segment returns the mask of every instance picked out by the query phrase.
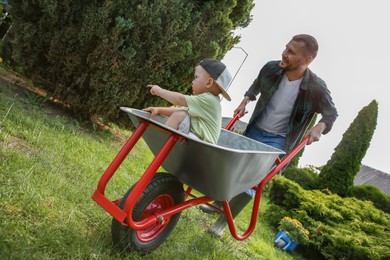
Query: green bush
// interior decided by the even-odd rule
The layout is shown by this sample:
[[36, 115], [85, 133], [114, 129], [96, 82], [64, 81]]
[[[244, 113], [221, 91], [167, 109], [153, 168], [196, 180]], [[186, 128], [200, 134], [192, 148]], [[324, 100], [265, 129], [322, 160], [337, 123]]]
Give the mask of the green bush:
[[2, 60], [2, 62], [7, 63], [9, 62], [12, 54], [12, 48], [11, 44], [9, 40], [9, 31], [12, 25], [12, 17], [9, 12], [10, 6], [8, 5], [4, 5], [3, 1], [0, 5], [0, 14], [1, 18], [0, 27], [0, 56]]
[[9, 9], [10, 9], [9, 5], [4, 5], [3, 1], [1, 4], [0, 2], [0, 20], [1, 18], [0, 27], [0, 39], [3, 39], [6, 35], [12, 23], [12, 17], [9, 13]]
[[354, 186], [351, 190], [351, 197], [353, 197], [357, 198], [361, 200], [367, 200], [373, 202], [374, 206], [382, 210], [387, 213], [390, 213], [390, 196], [386, 194], [376, 187], [377, 186], [371, 185], [361, 185], [357, 186]]
[[149, 84], [159, 84], [168, 89], [190, 94], [194, 67], [205, 57], [222, 58], [240, 39], [231, 32], [240, 27], [246, 27], [251, 19], [250, 12], [253, 7], [253, 0], [237, 1], [226, 0], [222, 1], [181, 1], [177, 0], [131, 1], [124, 0], [110, 1], [93, 0], [87, 1], [69, 0], [57, 1], [35, 0], [16, 0], [12, 2], [14, 22], [12, 29], [14, 37], [13, 41], [13, 57], [23, 71], [51, 93], [53, 97], [62, 100], [68, 108], [85, 117], [98, 116], [107, 121], [128, 123], [125, 113], [119, 113], [119, 106], [139, 108], [163, 105], [162, 99], [153, 97], [145, 86]]
[[283, 176], [297, 183], [302, 187], [307, 190], [309, 190], [316, 189], [318, 184], [318, 175], [313, 169], [309, 168], [301, 168], [293, 166], [288, 166], [283, 173]]
[[328, 189], [332, 192], [344, 197], [349, 195], [354, 185], [354, 181], [355, 177], [359, 171], [362, 160], [364, 157], [369, 146], [376, 127], [378, 114], [378, 103], [376, 100], [372, 100], [369, 105], [362, 108], [354, 120], [343, 135], [341, 142], [337, 146], [329, 161], [323, 166], [319, 175], [319, 188], [324, 189]]
[[273, 179], [270, 194], [270, 201], [272, 204], [267, 210], [265, 214], [266, 219], [276, 228], [279, 220], [285, 216], [297, 219], [309, 230], [310, 236], [309, 244], [306, 246], [301, 246], [302, 253], [311, 257], [317, 255], [330, 259], [390, 259], [390, 242], [389, 231], [390, 215], [374, 207], [372, 202], [366, 201], [362, 201], [355, 198], [343, 198], [335, 194], [330, 194], [324, 193], [318, 190], [305, 190], [295, 183], [283, 177]]

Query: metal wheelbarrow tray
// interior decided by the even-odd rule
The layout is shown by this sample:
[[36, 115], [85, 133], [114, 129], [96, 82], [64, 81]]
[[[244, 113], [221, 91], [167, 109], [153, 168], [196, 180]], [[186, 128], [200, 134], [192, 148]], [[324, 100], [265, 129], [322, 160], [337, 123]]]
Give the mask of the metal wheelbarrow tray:
[[[144, 133], [143, 138], [153, 153], [156, 155], [167, 140], [171, 131], [187, 139], [185, 142], [178, 142], [173, 148], [164, 161], [162, 165], [167, 172], [176, 176], [179, 180], [205, 195], [215, 200], [228, 200], [246, 190], [258, 185], [262, 179], [266, 176], [277, 157], [285, 152], [248, 138], [228, 130], [222, 129], [218, 141], [216, 145], [196, 139], [167, 127], [164, 125], [166, 117], [156, 116], [153, 120], [149, 119], [149, 113], [144, 111], [127, 108], [122, 108], [123, 111], [127, 112], [131, 120], [135, 126], [139, 125], [140, 119], [145, 120], [158, 127], [149, 127]], [[169, 131], [161, 131], [166, 128]]]

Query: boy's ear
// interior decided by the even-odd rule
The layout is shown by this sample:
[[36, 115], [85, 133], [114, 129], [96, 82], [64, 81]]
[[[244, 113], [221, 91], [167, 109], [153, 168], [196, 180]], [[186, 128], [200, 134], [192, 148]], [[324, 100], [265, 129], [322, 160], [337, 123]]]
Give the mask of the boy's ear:
[[211, 78], [208, 78], [206, 85], [207, 88], [211, 88], [213, 86], [214, 80], [214, 79], [210, 77]]

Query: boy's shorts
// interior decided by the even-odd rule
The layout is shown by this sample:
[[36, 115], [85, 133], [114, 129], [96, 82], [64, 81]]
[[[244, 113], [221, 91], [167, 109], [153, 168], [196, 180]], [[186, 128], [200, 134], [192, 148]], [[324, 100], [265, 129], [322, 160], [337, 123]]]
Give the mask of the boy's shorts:
[[190, 132], [191, 120], [189, 115], [187, 111], [187, 113], [185, 117], [181, 123], [179, 125], [178, 131], [188, 135], [197, 139], [199, 140], [201, 139], [192, 132]]
[[189, 134], [190, 130], [191, 122], [190, 117], [187, 111], [186, 114], [186, 115], [182, 122], [179, 124], [178, 131], [183, 132], [181, 133]]

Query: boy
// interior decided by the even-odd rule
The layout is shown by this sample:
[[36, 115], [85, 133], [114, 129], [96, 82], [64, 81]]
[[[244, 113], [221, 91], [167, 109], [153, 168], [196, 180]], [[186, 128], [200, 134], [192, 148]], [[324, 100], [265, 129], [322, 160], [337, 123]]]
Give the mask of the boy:
[[180, 107], [150, 107], [143, 109], [151, 113], [150, 117], [153, 118], [156, 114], [169, 116], [166, 125], [187, 134], [192, 133], [202, 140], [215, 144], [219, 137], [221, 125], [221, 107], [219, 97], [220, 94], [229, 101], [231, 100], [226, 91], [231, 80], [231, 76], [225, 65], [219, 60], [209, 58], [201, 61], [195, 68], [194, 79], [192, 82], [193, 95], [184, 95], [180, 93], [167, 90], [162, 88], [157, 85], [148, 85], [151, 94], [159, 96], [174, 105]]

